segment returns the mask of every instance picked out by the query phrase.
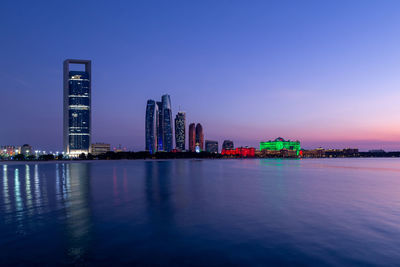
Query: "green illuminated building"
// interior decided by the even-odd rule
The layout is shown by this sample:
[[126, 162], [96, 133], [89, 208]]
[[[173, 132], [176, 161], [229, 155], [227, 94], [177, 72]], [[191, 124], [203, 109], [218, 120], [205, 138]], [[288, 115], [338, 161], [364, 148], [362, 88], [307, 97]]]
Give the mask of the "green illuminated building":
[[296, 151], [297, 155], [298, 155], [300, 150], [301, 150], [300, 142], [298, 141], [291, 141], [289, 140], [287, 141], [280, 137], [278, 138], [277, 138], [273, 141], [264, 142], [260, 142], [260, 151], [266, 150], [271, 151], [279, 151], [283, 149], [294, 151]]

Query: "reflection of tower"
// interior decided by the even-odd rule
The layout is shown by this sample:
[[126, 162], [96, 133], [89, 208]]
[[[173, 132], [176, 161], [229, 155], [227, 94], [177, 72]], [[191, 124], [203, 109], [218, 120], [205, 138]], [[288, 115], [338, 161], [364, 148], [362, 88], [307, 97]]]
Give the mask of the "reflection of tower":
[[11, 207], [10, 206], [9, 190], [8, 181], [8, 174], [7, 165], [3, 165], [3, 195], [5, 210], [8, 212], [6, 213], [10, 212]]
[[204, 137], [202, 125], [199, 122], [196, 126], [196, 152], [199, 152], [204, 150]]
[[67, 221], [66, 232], [69, 241], [68, 246], [68, 256], [73, 262], [84, 259], [87, 255], [91, 238], [91, 216], [89, 203], [90, 199], [90, 181], [91, 169], [90, 171], [91, 164], [84, 163], [82, 164], [65, 164], [66, 172], [66, 182], [69, 187], [69, 194], [65, 196], [67, 204], [65, 208]]
[[[171, 176], [172, 161], [146, 161], [145, 191], [147, 203], [148, 211], [149, 223], [155, 227], [154, 231], [157, 235], [159, 231], [163, 234], [166, 233], [166, 229], [158, 229], [162, 227], [170, 224], [166, 223], [171, 221], [171, 216], [174, 214], [173, 210], [173, 206], [170, 198], [171, 194]], [[160, 224], [159, 221], [163, 221], [164, 223]]]
[[193, 123], [192, 122], [189, 126], [189, 151], [191, 152], [195, 152], [196, 135], [195, 124]]

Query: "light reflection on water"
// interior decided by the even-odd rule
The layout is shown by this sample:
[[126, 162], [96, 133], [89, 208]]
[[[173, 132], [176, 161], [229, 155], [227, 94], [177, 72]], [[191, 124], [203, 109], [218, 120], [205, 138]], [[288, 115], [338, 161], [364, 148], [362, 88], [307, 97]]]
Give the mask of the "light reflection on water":
[[25, 264], [85, 264], [192, 265], [262, 265], [266, 264], [315, 265], [396, 265], [400, 260], [400, 197], [399, 160], [387, 159], [277, 160], [261, 159], [257, 160], [185, 160], [163, 161], [116, 161], [85, 163], [4, 164], [1, 171], [0, 210], [0, 265]]

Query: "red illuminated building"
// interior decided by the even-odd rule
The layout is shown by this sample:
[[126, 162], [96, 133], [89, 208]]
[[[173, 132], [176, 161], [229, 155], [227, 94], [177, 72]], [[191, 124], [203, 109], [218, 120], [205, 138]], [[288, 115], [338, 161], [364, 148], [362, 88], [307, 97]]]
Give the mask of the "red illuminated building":
[[191, 123], [189, 126], [189, 151], [191, 152], [195, 152], [195, 144], [196, 140], [195, 142], [196, 134], [196, 128], [194, 123]]
[[230, 156], [245, 157], [255, 157], [255, 148], [253, 147], [238, 147], [240, 148], [232, 149], [222, 149], [222, 150], [221, 154], [224, 155]]

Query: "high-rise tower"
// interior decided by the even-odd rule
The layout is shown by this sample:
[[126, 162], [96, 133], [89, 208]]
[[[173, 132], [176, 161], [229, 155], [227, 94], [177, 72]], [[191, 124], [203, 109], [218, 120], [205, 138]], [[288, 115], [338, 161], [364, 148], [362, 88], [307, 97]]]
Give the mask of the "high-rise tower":
[[[80, 153], [90, 153], [91, 137], [91, 81], [92, 77], [90, 60], [86, 60], [66, 59], [63, 64], [63, 140], [64, 152], [73, 157], [82, 154]], [[85, 71], [70, 71], [70, 64], [80, 64], [85, 66]]]
[[185, 112], [178, 112], [175, 118], [175, 138], [176, 148], [182, 151], [186, 150], [185, 149], [185, 132], [186, 120], [186, 116]]
[[164, 151], [170, 152], [173, 148], [173, 134], [172, 117], [172, 113], [170, 96], [167, 94], [162, 96], [162, 116], [163, 116], [162, 120], [163, 126], [163, 141]]
[[195, 152], [196, 140], [196, 130], [195, 123], [191, 123], [189, 126], [189, 151], [191, 152]]
[[158, 106], [154, 100], [149, 100], [147, 101], [146, 114], [146, 120], [145, 124], [146, 138], [145, 136], [146, 142], [146, 151], [148, 151], [152, 154], [156, 152], [157, 150], [157, 142], [158, 120]]
[[162, 151], [164, 150], [163, 139], [163, 119], [162, 104], [163, 103], [158, 101], [157, 103], [158, 109], [158, 118], [157, 125], [158, 123], [157, 132], [157, 149], [158, 151]]
[[[199, 122], [196, 126], [196, 152], [197, 152], [204, 151], [204, 137], [202, 125]], [[197, 147], [199, 150], [197, 151]]]

